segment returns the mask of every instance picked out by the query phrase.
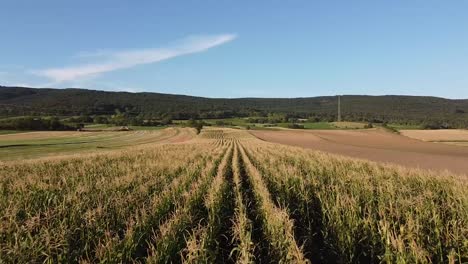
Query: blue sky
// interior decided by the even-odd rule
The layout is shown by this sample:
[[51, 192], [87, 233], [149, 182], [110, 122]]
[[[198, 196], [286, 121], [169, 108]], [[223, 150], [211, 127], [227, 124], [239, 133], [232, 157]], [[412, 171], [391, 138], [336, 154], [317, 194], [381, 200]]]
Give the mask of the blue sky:
[[0, 0], [0, 84], [58, 88], [75, 87], [104, 90], [143, 91], [184, 94], [213, 97], [300, 97], [342, 94], [368, 94], [372, 95], [393, 94], [428, 95], [452, 98], [468, 98], [468, 1], [407, 1], [222, 1], [133, 1], [83, 0], [77, 1], [55, 0], [30, 1], [20, 0]]

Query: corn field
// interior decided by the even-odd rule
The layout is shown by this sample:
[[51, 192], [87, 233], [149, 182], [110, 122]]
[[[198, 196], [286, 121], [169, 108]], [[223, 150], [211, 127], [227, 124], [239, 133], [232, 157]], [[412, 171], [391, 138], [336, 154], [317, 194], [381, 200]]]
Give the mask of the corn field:
[[426, 171], [405, 169], [260, 141], [241, 129], [204, 129], [195, 139], [182, 143], [148, 145], [134, 149], [120, 150], [99, 154], [82, 154], [68, 158], [5, 162], [0, 164], [0, 263], [262, 263], [468, 263], [468, 186], [466, 178], [449, 174], [437, 175]]

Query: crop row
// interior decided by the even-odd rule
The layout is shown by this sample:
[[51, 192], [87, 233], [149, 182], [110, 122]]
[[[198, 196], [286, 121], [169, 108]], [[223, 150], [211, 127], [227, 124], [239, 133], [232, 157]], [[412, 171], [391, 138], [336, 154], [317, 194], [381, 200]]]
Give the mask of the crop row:
[[179, 144], [155, 145], [123, 152], [119, 151], [96, 155], [25, 163], [13, 162], [0, 167], [0, 262], [17, 263], [21, 262], [112, 263], [120, 262], [173, 263], [378, 263], [462, 263], [468, 261], [468, 208], [467, 181], [462, 178], [437, 175], [338, 157], [301, 149], [262, 142], [244, 131], [229, 129], [206, 129], [194, 140]]
[[262, 173], [269, 189], [277, 204], [287, 207], [295, 223], [296, 238], [302, 244], [304, 253], [315, 262], [336, 262], [353, 263], [357, 262], [416, 263], [465, 263], [468, 259], [468, 200], [466, 179], [457, 177], [443, 177], [420, 171], [415, 171], [327, 155], [299, 149], [260, 142], [250, 146], [248, 155], [254, 160], [255, 167]]

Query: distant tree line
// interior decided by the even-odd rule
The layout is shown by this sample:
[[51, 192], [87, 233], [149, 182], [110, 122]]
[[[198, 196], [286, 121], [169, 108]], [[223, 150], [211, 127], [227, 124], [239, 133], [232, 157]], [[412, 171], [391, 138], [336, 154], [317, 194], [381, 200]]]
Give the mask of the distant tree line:
[[128, 111], [123, 111], [123, 112], [118, 109], [116, 109], [114, 114], [110, 115], [92, 115], [82, 114], [78, 116], [75, 116], [64, 119], [66, 122], [75, 123], [82, 123], [87, 124], [91, 123], [100, 124], [107, 124], [121, 126], [133, 125], [134, 126], [163, 126], [167, 125], [172, 124], [172, 117], [169, 115], [156, 116], [140, 114]]
[[44, 117], [36, 116], [16, 117], [1, 119], [0, 122], [0, 130], [46, 130], [44, 131], [53, 130], [73, 130], [82, 128], [87, 124], [106, 124], [120, 126], [125, 126], [129, 125], [138, 126], [162, 126], [172, 124], [172, 119], [168, 117], [158, 120], [144, 119], [138, 116], [134, 117], [128, 116], [124, 113], [116, 113], [115, 115], [109, 116], [93, 116], [83, 115], [61, 119], [57, 117]]
[[35, 117], [20, 117], [16, 118], [5, 119], [0, 121], [0, 129], [5, 130], [72, 130], [76, 129], [76, 126], [71, 126], [63, 123], [56, 117], [47, 118]]
[[[305, 119], [315, 122], [326, 122], [335, 121], [337, 117], [337, 98], [333, 96], [288, 99], [282, 98], [258, 98], [218, 99], [154, 93], [141, 93], [109, 92], [78, 89], [38, 89], [15, 87], [0, 87], [0, 116], [85, 116], [93, 118], [93, 122], [117, 124], [154, 125], [167, 124], [169, 120], [210, 119], [220, 119], [238, 117], [250, 117], [250, 123], [271, 123], [290, 122], [294, 123], [294, 119]], [[411, 125], [419, 125], [429, 128], [468, 128], [468, 100], [454, 100], [432, 97], [410, 96], [368, 96], [350, 95], [341, 97], [342, 114], [343, 120], [376, 123], [395, 123]]]

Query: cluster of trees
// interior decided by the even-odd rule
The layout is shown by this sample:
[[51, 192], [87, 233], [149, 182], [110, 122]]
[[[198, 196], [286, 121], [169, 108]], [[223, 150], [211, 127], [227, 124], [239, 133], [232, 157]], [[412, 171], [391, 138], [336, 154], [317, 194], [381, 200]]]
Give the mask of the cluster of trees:
[[280, 123], [294, 123], [306, 121], [306, 119], [307, 115], [303, 114], [299, 115], [298, 114], [286, 113], [265, 113], [262, 117], [262, 113], [260, 113], [259, 112], [260, 116], [247, 118], [246, 121], [249, 123], [273, 124]]
[[172, 118], [167, 115], [160, 119], [152, 119], [152, 117], [147, 118], [142, 115], [137, 115], [135, 116], [127, 112], [121, 112], [118, 109], [114, 115], [88, 115], [84, 114], [80, 115], [61, 119], [57, 117], [48, 117], [34, 116], [16, 117], [1, 119], [0, 122], [0, 129], [5, 130], [74, 130], [82, 127], [86, 124], [107, 124], [119, 126], [125, 126], [129, 125], [138, 126], [162, 126], [172, 124]]
[[68, 125], [63, 123], [56, 117], [45, 118], [37, 117], [20, 117], [14, 118], [4, 119], [0, 121], [0, 129], [7, 130], [73, 130], [77, 128], [76, 126]]
[[197, 130], [197, 134], [199, 134], [203, 128], [203, 126], [208, 125], [208, 124], [201, 120], [189, 119], [186, 125], [189, 127], [192, 127], [196, 129]]
[[437, 121], [433, 121], [431, 122], [427, 122], [423, 123], [422, 128], [425, 129], [446, 129], [455, 128], [450, 124], [446, 122]]
[[108, 117], [107, 120], [102, 120], [106, 117], [100, 115], [100, 120], [96, 121], [104, 121], [104, 123], [119, 125], [124, 125], [145, 126], [160, 126], [172, 124], [172, 116], [168, 115], [161, 116], [157, 119], [152, 116], [147, 116], [140, 114], [136, 114], [129, 111], [123, 112], [117, 109], [114, 114]]
[[288, 124], [288, 128], [295, 129], [304, 129], [304, 125], [299, 124], [295, 123], [290, 123], [292, 124]]
[[132, 125], [135, 126], [162, 126], [172, 124], [172, 117], [169, 115], [155, 116], [140, 114], [125, 110], [123, 111], [116, 109], [114, 114], [110, 115], [89, 115], [84, 113], [78, 116], [66, 118], [66, 121], [72, 123], [78, 123], [87, 124], [91, 123], [100, 124], [110, 124], [120, 126]]

